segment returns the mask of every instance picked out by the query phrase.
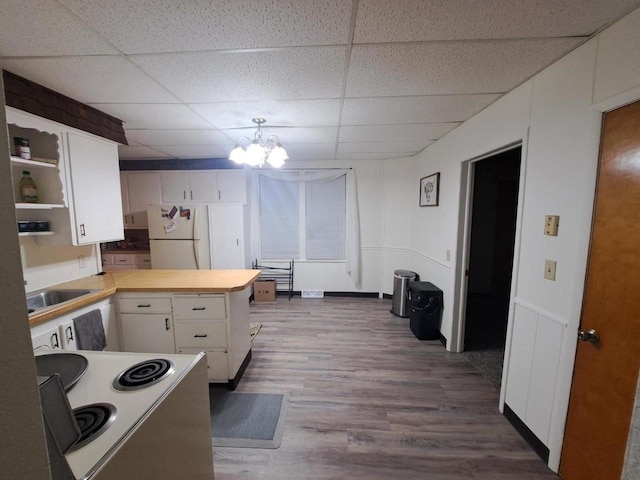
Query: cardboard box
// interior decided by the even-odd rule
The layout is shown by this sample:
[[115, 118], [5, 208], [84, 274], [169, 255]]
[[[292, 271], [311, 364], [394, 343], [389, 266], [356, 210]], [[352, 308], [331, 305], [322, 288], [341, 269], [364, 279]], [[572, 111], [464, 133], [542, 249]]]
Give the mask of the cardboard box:
[[257, 280], [254, 284], [254, 302], [276, 302], [276, 280]]

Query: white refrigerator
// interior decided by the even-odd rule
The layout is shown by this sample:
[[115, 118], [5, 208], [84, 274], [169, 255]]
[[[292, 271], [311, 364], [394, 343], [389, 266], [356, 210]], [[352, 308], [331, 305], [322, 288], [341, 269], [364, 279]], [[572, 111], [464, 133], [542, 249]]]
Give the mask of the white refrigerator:
[[154, 204], [149, 206], [147, 212], [148, 216], [151, 262], [153, 269], [212, 269], [211, 259], [208, 205], [192, 205]]

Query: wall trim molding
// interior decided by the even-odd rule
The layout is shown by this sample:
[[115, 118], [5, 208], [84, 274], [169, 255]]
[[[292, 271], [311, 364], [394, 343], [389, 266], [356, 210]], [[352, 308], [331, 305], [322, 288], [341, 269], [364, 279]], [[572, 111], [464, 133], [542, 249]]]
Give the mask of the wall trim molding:
[[411, 252], [421, 257], [426, 259], [432, 263], [447, 270], [447, 271], [451, 271], [453, 266], [449, 263], [443, 262], [435, 258], [417, 251], [413, 250], [411, 250]]
[[567, 328], [569, 323], [568, 321], [558, 316], [536, 306], [519, 297], [515, 297], [513, 301], [515, 304], [527, 309], [555, 323], [556, 323], [565, 328]]

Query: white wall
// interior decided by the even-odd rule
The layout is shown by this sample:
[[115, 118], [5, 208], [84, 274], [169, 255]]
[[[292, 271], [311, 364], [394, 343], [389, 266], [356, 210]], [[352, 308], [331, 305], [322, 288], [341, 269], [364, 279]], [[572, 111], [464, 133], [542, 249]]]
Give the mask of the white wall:
[[[89, 276], [98, 272], [99, 259], [97, 251], [98, 247], [93, 245], [85, 246], [42, 246], [38, 244], [34, 237], [20, 237], [20, 254], [22, 262], [24, 279], [27, 283], [25, 289], [29, 292], [79, 278]], [[84, 257], [85, 268], [80, 266], [79, 257]]]
[[[455, 311], [456, 273], [461, 267], [459, 257], [461, 245], [460, 217], [463, 163], [516, 142], [523, 142], [521, 199], [512, 303], [510, 311], [507, 351], [508, 362], [503, 383], [502, 398], [550, 449], [549, 466], [557, 470], [568, 403], [586, 267], [595, 184], [602, 109], [618, 107], [640, 97], [640, 11], [636, 11], [506, 95], [418, 155], [414, 184], [422, 176], [441, 171], [440, 208], [414, 208], [412, 246], [421, 276], [444, 289], [445, 307], [442, 332], [451, 342], [458, 333]], [[544, 237], [543, 232], [544, 215], [560, 215], [559, 237]], [[556, 282], [542, 278], [545, 258], [558, 261]], [[449, 262], [445, 259], [448, 248], [456, 253]]]

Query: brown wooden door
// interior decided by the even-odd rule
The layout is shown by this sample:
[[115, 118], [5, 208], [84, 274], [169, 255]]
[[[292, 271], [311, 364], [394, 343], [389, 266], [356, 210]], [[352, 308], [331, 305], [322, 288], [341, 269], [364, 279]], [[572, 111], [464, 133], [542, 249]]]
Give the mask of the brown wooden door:
[[581, 330], [594, 329], [600, 334], [600, 343], [579, 340], [560, 469], [560, 476], [566, 480], [600, 480], [619, 479], [621, 475], [637, 385], [640, 362], [640, 235], [640, 101], [606, 114], [603, 129], [596, 202], [584, 302], [581, 321]]

